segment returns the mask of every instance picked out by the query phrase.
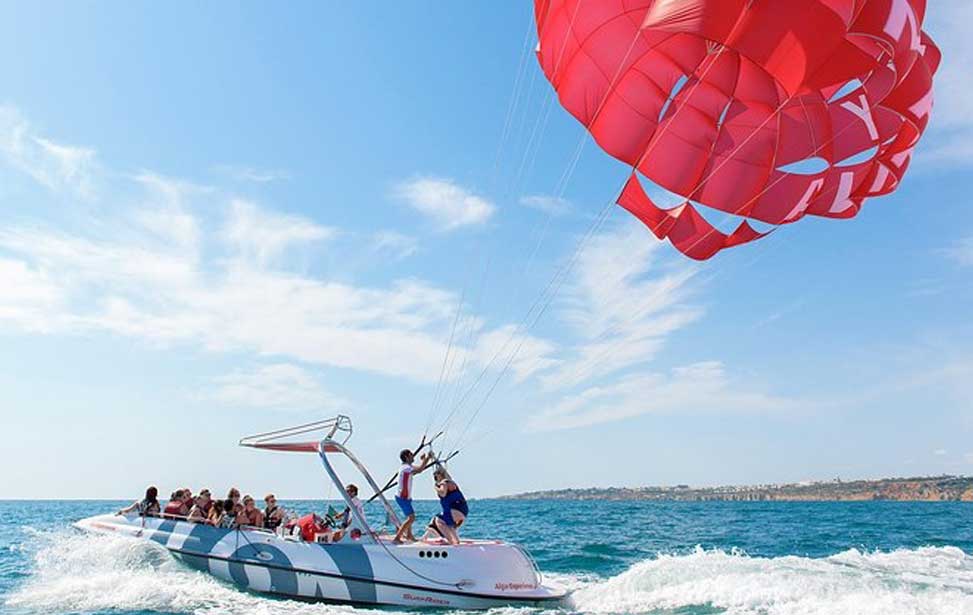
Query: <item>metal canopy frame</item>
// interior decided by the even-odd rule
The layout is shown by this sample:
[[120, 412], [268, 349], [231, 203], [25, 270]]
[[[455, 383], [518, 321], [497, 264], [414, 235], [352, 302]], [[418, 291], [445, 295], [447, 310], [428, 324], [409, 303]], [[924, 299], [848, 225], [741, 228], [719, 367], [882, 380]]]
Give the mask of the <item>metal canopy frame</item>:
[[[374, 492], [368, 501], [376, 498], [380, 499], [387, 516], [398, 529], [401, 523], [384, 494], [366, 467], [345, 445], [353, 433], [351, 418], [345, 415], [338, 415], [331, 418], [245, 437], [240, 439], [239, 446], [269, 450], [291, 452], [310, 452], [317, 453], [327, 474], [341, 495], [352, 515], [366, 531], [370, 540], [378, 542], [378, 536], [347, 494], [341, 479], [328, 456], [330, 454], [342, 455], [350, 461], [361, 474]], [[317, 432], [325, 432], [321, 439], [307, 440], [308, 435]]]

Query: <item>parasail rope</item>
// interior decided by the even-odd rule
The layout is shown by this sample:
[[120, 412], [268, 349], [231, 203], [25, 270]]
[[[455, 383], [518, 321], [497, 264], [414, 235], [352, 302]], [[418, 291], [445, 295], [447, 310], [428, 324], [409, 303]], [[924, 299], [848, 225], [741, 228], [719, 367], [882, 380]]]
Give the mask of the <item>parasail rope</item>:
[[[604, 341], [644, 314], [644, 310], [638, 310], [629, 318], [617, 322], [594, 340], [595, 344]], [[745, 265], [744, 268], [749, 268], [764, 257], [768, 249], [776, 244], [762, 242], [755, 258]], [[741, 211], [774, 187], [778, 183], [783, 180], [785, 176], [781, 176], [772, 182], [763, 190], [742, 206], [736, 212]], [[853, 126], [849, 125], [834, 133], [831, 138], [823, 142], [812, 151], [811, 155], [816, 154]], [[594, 360], [588, 364], [596, 364], [609, 355], [625, 340], [620, 340], [610, 345]], [[835, 193], [839, 187], [835, 186], [829, 190], [823, 191], [817, 196], [821, 197]], [[710, 278], [710, 282], [718, 277], [727, 269], [715, 269], [714, 273]], [[698, 242], [703, 240], [716, 229], [715, 228], [689, 246], [688, 250], [695, 246]], [[581, 370], [576, 370], [570, 374], [572, 380], [581, 375]], [[651, 298], [646, 304], [651, 303]], [[708, 268], [713, 269], [712, 264]], [[779, 226], [774, 232], [780, 229]]]
[[[510, 130], [515, 124], [518, 110], [522, 99], [526, 100], [528, 105], [536, 77], [536, 72], [532, 72], [525, 98], [523, 94], [524, 77], [528, 64], [533, 19], [527, 19], [527, 27], [524, 35], [518, 69], [506, 114], [494, 162], [491, 185], [495, 189], [499, 179], [499, 170]], [[437, 385], [437, 397], [443, 404], [448, 397], [449, 388], [455, 388], [455, 393], [451, 396], [454, 402], [461, 388], [469, 356], [474, 347], [474, 338], [478, 344], [482, 332], [476, 329], [476, 321], [471, 312], [468, 322], [467, 346], [463, 354], [463, 360], [454, 386], [450, 376], [455, 360], [455, 355], [446, 368], [445, 379], [441, 372], [442, 392], [440, 397], [440, 385]], [[489, 258], [481, 258], [482, 271], [479, 290], [481, 291], [485, 285], [490, 262]], [[426, 431], [430, 429], [435, 416], [439, 414], [439, 409], [434, 407], [429, 414]], [[531, 142], [537, 133], [538, 119], [531, 134]], [[542, 126], [547, 124], [546, 116], [550, 113], [549, 106]], [[561, 50], [561, 56], [567, 44], [566, 39]], [[447, 348], [447, 358], [444, 358], [444, 365], [448, 358], [449, 350]], [[482, 251], [482, 238], [478, 244]], [[518, 178], [523, 168], [523, 164], [518, 172]], [[477, 297], [482, 297], [482, 292], [477, 292]], [[577, 6], [571, 23], [578, 11]], [[528, 152], [531, 146], [529, 141], [527, 148]], [[528, 115], [524, 113], [525, 123]]]
[[426, 436], [431, 428], [434, 417], [438, 411], [438, 407], [442, 392], [444, 379], [447, 369], [447, 363], [449, 359], [453, 343], [457, 323], [464, 303], [466, 291], [466, 285], [464, 282], [464, 287], [459, 300], [457, 304], [441, 368], [437, 385], [428, 416], [426, 426], [423, 435]]
[[[528, 141], [526, 150], [519, 169], [516, 183], [519, 184], [520, 177], [522, 173], [525, 161], [534, 141], [539, 125], [543, 126], [542, 131], [546, 129], [547, 119], [550, 113], [550, 108], [552, 105], [552, 101], [557, 97], [555, 92], [548, 100], [548, 104], [546, 108], [546, 112], [543, 113], [543, 122], [540, 121], [540, 117], [537, 122], [535, 122], [534, 127], [531, 133], [531, 137]], [[568, 40], [566, 36], [563, 42], [555, 62], [555, 72], [564, 56]], [[569, 29], [573, 29], [573, 27], [580, 9], [581, 1], [583, 0], [578, 0], [569, 23]], [[445, 429], [450, 423], [457, 409], [462, 402], [459, 402], [459, 405], [454, 405], [453, 409], [449, 414], [443, 424], [443, 429]], [[495, 178], [499, 168], [500, 151], [502, 151], [504, 140], [502, 136], [501, 143], [501, 150], [498, 151], [497, 164], [495, 167]], [[525, 35], [525, 49], [527, 48], [526, 41], [529, 41], [529, 37], [531, 29], [531, 20], [528, 19], [528, 25], [527, 32]], [[536, 72], [533, 72], [528, 91], [528, 100], [533, 87], [533, 84], [536, 78]], [[532, 254], [536, 254], [539, 249], [539, 245], [546, 234], [546, 232], [541, 234], [538, 240], [538, 244], [533, 251]], [[626, 54], [626, 58], [632, 47], [638, 39], [638, 33], [637, 31], [629, 50]], [[508, 342], [505, 342], [503, 348], [505, 348], [512, 337], [516, 334], [517, 328], [515, 328], [508, 339]], [[482, 376], [482, 374], [475, 380], [472, 388], [475, 388]], [[483, 333], [478, 333], [476, 337], [477, 344], [482, 334]], [[464, 400], [468, 396], [472, 389], [463, 395]], [[471, 319], [470, 327], [472, 332], [473, 323]], [[515, 89], [517, 86], [517, 82], [515, 79]], [[577, 164], [576, 159], [572, 166]], [[457, 384], [457, 392], [459, 389], [459, 384]], [[489, 363], [493, 364], [493, 358]], [[619, 67], [619, 73], [621, 68], [621, 63]], [[580, 156], [580, 150], [577, 155]], [[469, 348], [467, 352], [472, 351]], [[485, 271], [484, 273], [484, 280], [485, 278]], [[527, 316], [523, 318], [526, 320]]]
[[[487, 391], [484, 397], [471, 415], [459, 437], [461, 442], [471, 426], [473, 421], [492, 395], [497, 386], [510, 367], [526, 341], [528, 333], [544, 314], [562, 286], [563, 281], [586, 246], [588, 241], [604, 222], [615, 200], [613, 200], [606, 204], [579, 242], [567, 266], [558, 271], [532, 306], [518, 328], [513, 331], [506, 342], [510, 342], [519, 329], [524, 329], [522, 338]], [[678, 114], [703, 82], [705, 77], [715, 64], [717, 59], [724, 51], [726, 47], [721, 47], [691, 87], [682, 101], [678, 103], [669, 121], [659, 129], [653, 142], [631, 168], [631, 172], [635, 171], [639, 162], [669, 128]], [[626, 62], [641, 34], [641, 30], [637, 30], [612, 79], [589, 124], [594, 124], [612, 92]], [[480, 373], [477, 379], [450, 414], [450, 420], [455, 412], [466, 400], [492, 365], [494, 361], [509, 344], [505, 343], [501, 349]], [[529, 325], [524, 327], [537, 305], [541, 305], [539, 312]], [[590, 133], [586, 128], [581, 138], [582, 146], [587, 143]], [[543, 303], [544, 295], [553, 283], [554, 289]], [[565, 184], [569, 176], [564, 174]], [[576, 14], [580, 1], [574, 10]], [[448, 429], [448, 422], [443, 429]], [[702, 66], [702, 61], [696, 68]]]

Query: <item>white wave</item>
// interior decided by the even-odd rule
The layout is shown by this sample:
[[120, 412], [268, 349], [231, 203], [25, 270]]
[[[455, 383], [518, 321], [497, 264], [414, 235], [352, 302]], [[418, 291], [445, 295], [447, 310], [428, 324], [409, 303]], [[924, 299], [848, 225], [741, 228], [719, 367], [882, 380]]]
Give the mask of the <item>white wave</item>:
[[973, 615], [973, 559], [956, 547], [928, 548], [867, 553], [851, 550], [829, 557], [816, 559], [793, 556], [770, 558], [750, 557], [742, 553], [697, 549], [692, 554], [664, 555], [639, 563], [624, 573], [600, 583], [593, 583], [575, 593], [575, 602], [580, 611], [594, 613], [644, 613], [707, 606], [729, 615]]
[[[122, 537], [68, 533], [37, 533], [34, 539], [42, 542], [35, 555], [35, 570], [30, 579], [7, 598], [6, 607], [25, 613], [69, 613], [113, 610], [188, 613], [200, 615], [346, 615], [364, 610], [347, 607], [273, 599], [241, 591], [205, 573], [192, 570], [178, 562], [161, 546], [151, 542]], [[386, 611], [381, 615], [393, 615]]]
[[[545, 574], [546, 579], [575, 590], [576, 610], [586, 613], [720, 612], [730, 615], [973, 615], [973, 558], [954, 547], [930, 548], [867, 553], [851, 550], [823, 559], [796, 557], [758, 558], [738, 552], [696, 550], [687, 554], [669, 554], [643, 561], [618, 576], [603, 580], [591, 575]], [[33, 534], [34, 574], [0, 605], [0, 611], [26, 614], [105, 611], [144, 611], [201, 615], [397, 615], [394, 610], [375, 610], [274, 599], [246, 592], [178, 563], [158, 544], [121, 537], [58, 532]], [[523, 615], [524, 609], [494, 609], [488, 615]]]

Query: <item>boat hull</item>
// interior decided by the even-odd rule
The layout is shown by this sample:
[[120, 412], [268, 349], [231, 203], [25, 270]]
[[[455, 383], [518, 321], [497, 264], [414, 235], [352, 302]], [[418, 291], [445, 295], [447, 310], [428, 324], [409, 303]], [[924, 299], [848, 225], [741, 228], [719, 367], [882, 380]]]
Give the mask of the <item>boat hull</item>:
[[78, 521], [75, 526], [89, 532], [123, 535], [159, 543], [187, 565], [248, 590], [286, 597], [339, 603], [443, 608], [486, 609], [504, 606], [567, 607], [567, 591], [541, 584], [530, 561], [517, 546], [489, 541], [466, 541], [459, 545], [419, 543], [397, 545], [382, 539], [375, 541], [350, 541], [333, 544], [319, 544], [287, 539], [265, 531], [223, 529], [182, 521], [119, 515], [102, 515]]

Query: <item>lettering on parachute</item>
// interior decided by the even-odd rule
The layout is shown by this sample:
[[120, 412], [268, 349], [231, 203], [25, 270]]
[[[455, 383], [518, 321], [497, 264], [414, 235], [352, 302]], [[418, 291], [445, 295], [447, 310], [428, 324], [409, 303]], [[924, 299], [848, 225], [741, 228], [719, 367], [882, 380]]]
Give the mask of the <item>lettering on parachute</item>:
[[[804, 0], [796, 11], [789, 2], [754, 2], [747, 0], [635, 0], [581, 3], [576, 0], [534, 0], [539, 45], [536, 56], [561, 105], [585, 127], [603, 151], [629, 166], [629, 178], [616, 202], [687, 257], [705, 261], [722, 250], [758, 240], [780, 225], [795, 223], [806, 216], [849, 218], [857, 215], [867, 199], [891, 193], [901, 184], [914, 150], [928, 124], [933, 95], [933, 82], [942, 54], [923, 26], [925, 1]], [[645, 180], [683, 199], [673, 207], [661, 208], [642, 189]], [[719, 224], [706, 219], [705, 213], [719, 213]]]

